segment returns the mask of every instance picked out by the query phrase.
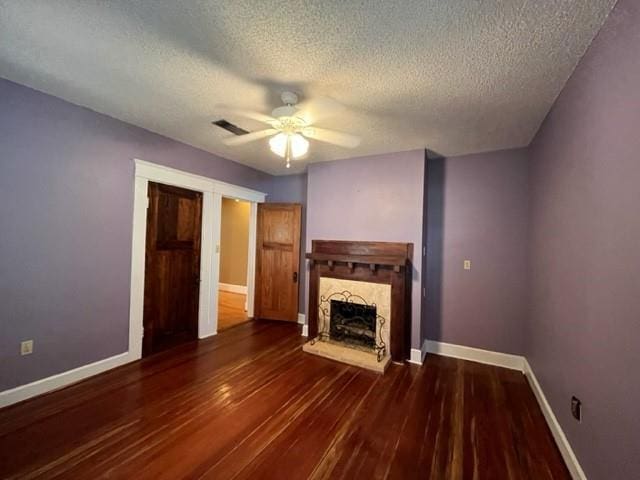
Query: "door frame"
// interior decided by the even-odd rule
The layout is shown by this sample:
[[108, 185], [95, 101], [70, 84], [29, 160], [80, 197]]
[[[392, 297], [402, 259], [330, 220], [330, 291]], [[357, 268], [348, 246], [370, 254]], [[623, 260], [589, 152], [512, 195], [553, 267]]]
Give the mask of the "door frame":
[[142, 351], [145, 263], [148, 193], [148, 181], [190, 189], [203, 193], [202, 211], [200, 282], [198, 317], [198, 338], [203, 338], [217, 334], [221, 220], [222, 197], [230, 197], [250, 202], [249, 247], [248, 280], [247, 284], [248, 316], [253, 317], [253, 303], [255, 283], [255, 267], [257, 220], [257, 203], [265, 203], [265, 193], [134, 158], [135, 170], [131, 270], [129, 328], [129, 356], [131, 360], [142, 358]]

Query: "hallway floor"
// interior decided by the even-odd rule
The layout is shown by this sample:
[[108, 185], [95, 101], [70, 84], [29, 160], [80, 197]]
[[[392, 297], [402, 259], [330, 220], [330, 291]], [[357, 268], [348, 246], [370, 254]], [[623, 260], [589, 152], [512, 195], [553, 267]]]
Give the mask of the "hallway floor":
[[247, 311], [245, 309], [246, 295], [242, 294], [219, 290], [218, 311], [218, 332], [234, 326], [248, 321]]

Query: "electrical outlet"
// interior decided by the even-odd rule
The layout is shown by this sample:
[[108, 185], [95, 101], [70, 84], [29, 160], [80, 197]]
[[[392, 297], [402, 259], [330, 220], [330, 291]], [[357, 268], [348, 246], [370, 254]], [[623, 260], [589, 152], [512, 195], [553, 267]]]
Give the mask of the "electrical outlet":
[[581, 402], [577, 397], [573, 396], [572, 395], [571, 402], [571, 412], [573, 417], [580, 422], [581, 422], [582, 414], [582, 406]]
[[471, 268], [471, 260], [464, 260], [463, 264], [463, 268], [466, 270], [470, 270]]
[[28, 355], [33, 353], [33, 340], [28, 340], [21, 342], [21, 346], [20, 351], [21, 355]]

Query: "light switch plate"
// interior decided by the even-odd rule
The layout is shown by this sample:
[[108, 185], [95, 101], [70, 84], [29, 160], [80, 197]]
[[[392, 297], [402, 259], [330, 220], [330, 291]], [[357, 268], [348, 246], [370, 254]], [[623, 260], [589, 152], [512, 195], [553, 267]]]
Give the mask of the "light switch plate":
[[471, 268], [471, 260], [464, 260], [463, 264], [463, 268], [466, 270], [470, 270]]
[[28, 355], [32, 353], [33, 353], [33, 340], [27, 340], [22, 342], [21, 341], [21, 346], [20, 351], [21, 355]]

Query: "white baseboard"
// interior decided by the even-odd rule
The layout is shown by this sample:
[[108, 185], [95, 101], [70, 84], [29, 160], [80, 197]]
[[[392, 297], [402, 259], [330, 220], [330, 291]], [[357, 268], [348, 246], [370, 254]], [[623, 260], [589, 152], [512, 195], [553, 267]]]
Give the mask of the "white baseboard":
[[120, 354], [86, 365], [20, 386], [0, 392], [0, 408], [64, 387], [89, 377], [130, 362], [136, 359], [125, 352]]
[[422, 365], [424, 360], [424, 358], [427, 352], [423, 349], [423, 350], [411, 348], [410, 353], [409, 363], [420, 365]]
[[525, 372], [525, 358], [522, 356], [502, 353], [470, 347], [429, 340], [425, 340], [422, 349], [423, 354], [430, 353], [492, 365]]
[[306, 324], [302, 326], [302, 331], [301, 335], [305, 337], [308, 337], [308, 324], [307, 326]]
[[299, 313], [298, 316], [298, 323], [300, 324], [304, 324], [306, 323], [306, 319], [305, 314]]
[[554, 438], [557, 445], [573, 479], [576, 480], [586, 480], [586, 477], [563, 431], [544, 394], [526, 358], [524, 361], [524, 372], [527, 378]]
[[219, 289], [223, 291], [231, 292], [232, 293], [247, 294], [247, 286], [231, 284], [219, 282]]

